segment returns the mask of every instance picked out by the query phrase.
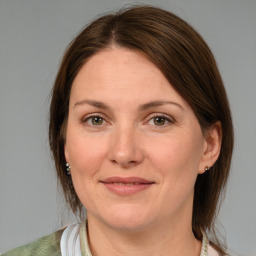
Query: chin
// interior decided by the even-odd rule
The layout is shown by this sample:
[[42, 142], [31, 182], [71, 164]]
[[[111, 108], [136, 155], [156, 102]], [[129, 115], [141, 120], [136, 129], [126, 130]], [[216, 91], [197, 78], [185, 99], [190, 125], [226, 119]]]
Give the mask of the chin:
[[134, 218], [132, 219], [122, 219], [118, 218], [120, 219], [113, 219], [113, 220], [108, 222], [108, 225], [113, 229], [121, 231], [132, 232], [136, 232], [140, 231], [144, 229], [148, 226], [146, 221], [135, 220]]
[[116, 211], [112, 210], [106, 215], [102, 216], [103, 221], [110, 227], [121, 231], [130, 231], [130, 232], [143, 230], [145, 228], [153, 221], [152, 219], [152, 215], [142, 211], [142, 209], [133, 209], [129, 208], [124, 209], [122, 208]]

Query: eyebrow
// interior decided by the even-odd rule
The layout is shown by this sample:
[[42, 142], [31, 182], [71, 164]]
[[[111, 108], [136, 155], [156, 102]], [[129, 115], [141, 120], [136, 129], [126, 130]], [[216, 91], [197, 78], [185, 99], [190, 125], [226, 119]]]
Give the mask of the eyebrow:
[[158, 107], [169, 104], [174, 105], [178, 107], [182, 110], [184, 110], [184, 108], [179, 104], [175, 102], [169, 101], [163, 101], [160, 100], [156, 101], [152, 101], [148, 103], [143, 104], [139, 106], [139, 111], [144, 111], [151, 108], [156, 107]]
[[98, 101], [93, 100], [89, 100], [85, 99], [86, 100], [79, 101], [74, 104], [74, 108], [75, 107], [86, 104], [91, 105], [91, 106], [103, 109], [109, 109], [109, 108], [105, 103]]
[[[142, 112], [154, 107], [158, 107], [169, 104], [174, 105], [178, 107], [182, 110], [184, 110], [184, 108], [179, 104], [175, 102], [170, 101], [166, 101], [156, 100], [158, 101], [153, 101], [140, 105], [138, 109], [141, 113]], [[110, 109], [110, 107], [106, 104], [102, 102], [93, 100], [84, 99], [84, 100], [76, 102], [74, 105], [74, 107], [75, 107], [86, 104], [90, 105], [97, 108], [106, 109]]]

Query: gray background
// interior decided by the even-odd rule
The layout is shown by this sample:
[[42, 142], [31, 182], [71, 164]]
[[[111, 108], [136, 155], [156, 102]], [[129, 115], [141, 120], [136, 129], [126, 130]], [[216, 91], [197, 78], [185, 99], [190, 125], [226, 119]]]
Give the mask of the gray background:
[[[48, 148], [47, 135], [49, 95], [64, 49], [70, 41], [84, 25], [100, 14], [113, 10], [117, 10], [121, 7], [139, 1], [103, 0], [90, 1], [86, 0], [0, 0], [0, 208], [0, 252], [33, 240], [43, 235], [49, 234], [69, 221], [68, 214], [64, 208], [62, 198], [57, 195], [56, 180], [53, 165]], [[256, 254], [256, 169], [255, 165], [256, 153], [256, 74], [256, 1], [251, 0], [178, 0], [146, 1], [140, 2], [152, 4], [171, 10], [193, 25], [203, 36], [209, 44], [215, 55], [226, 86], [233, 113], [236, 139], [234, 156], [231, 175], [227, 191], [227, 195], [220, 213], [220, 220], [225, 230], [229, 247], [237, 254], [252, 256]]]

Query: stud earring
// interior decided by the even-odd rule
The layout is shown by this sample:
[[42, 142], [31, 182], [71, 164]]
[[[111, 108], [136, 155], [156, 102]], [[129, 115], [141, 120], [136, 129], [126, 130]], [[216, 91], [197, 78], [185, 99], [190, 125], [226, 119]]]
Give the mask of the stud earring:
[[204, 168], [205, 172], [206, 172], [210, 170], [210, 167], [207, 166]]
[[71, 168], [71, 167], [67, 161], [66, 166], [66, 171], [68, 172], [66, 172], [69, 177], [71, 174], [70, 172]]

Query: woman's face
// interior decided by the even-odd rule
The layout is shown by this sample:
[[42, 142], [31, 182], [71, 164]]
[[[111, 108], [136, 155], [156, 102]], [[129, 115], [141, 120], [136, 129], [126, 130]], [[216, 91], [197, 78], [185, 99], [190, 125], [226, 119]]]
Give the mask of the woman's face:
[[146, 227], [150, 225], [158, 225], [160, 222], [170, 220], [174, 223], [184, 222], [191, 225], [194, 186], [198, 173], [202, 172], [207, 163], [204, 156], [208, 146], [196, 117], [191, 108], [173, 88], [158, 68], [140, 53], [126, 49], [113, 47], [112, 49], [105, 50], [93, 56], [81, 69], [73, 82], [70, 98], [69, 112], [66, 135], [65, 153], [66, 159], [70, 164], [73, 183], [78, 196], [87, 210], [87, 216], [117, 229], [133, 230]]

